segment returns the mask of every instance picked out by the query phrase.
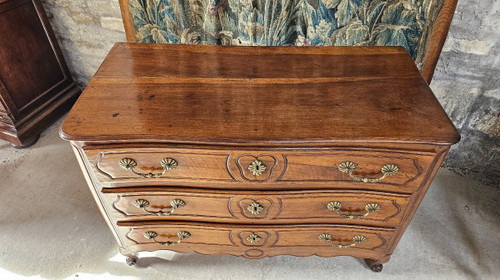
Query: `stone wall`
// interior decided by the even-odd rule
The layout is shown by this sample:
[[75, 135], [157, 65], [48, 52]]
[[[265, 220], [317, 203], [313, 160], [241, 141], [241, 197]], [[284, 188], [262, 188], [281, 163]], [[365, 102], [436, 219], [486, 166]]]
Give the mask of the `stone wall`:
[[[457, 10], [431, 86], [440, 101], [452, 120], [460, 131], [462, 138], [461, 142], [453, 147], [446, 160], [446, 166], [463, 174], [467, 174], [490, 184], [499, 185], [500, 180], [500, 31], [500, 0], [459, 0]], [[125, 41], [118, 0], [42, 0], [69, 66], [75, 78], [84, 86], [96, 71], [114, 42]]]
[[438, 63], [431, 87], [441, 103], [460, 132], [462, 139], [457, 145], [453, 146], [446, 160], [447, 166], [461, 173], [470, 175], [487, 183], [500, 186], [500, 27], [500, 0], [460, 0], [458, 5], [443, 52]]
[[68, 65], [74, 77], [82, 86], [86, 85], [92, 77], [115, 42], [121, 42], [126, 41], [118, 0], [41, 0], [54, 30]]

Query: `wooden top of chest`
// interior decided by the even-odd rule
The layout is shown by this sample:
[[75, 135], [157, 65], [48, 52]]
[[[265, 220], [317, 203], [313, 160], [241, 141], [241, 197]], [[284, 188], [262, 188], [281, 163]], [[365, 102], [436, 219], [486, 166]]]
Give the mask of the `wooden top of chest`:
[[323, 145], [353, 142], [422, 143], [450, 145], [458, 141], [458, 133], [405, 50], [399, 47], [237, 47], [118, 43], [113, 48], [67, 117], [61, 128], [61, 135], [65, 140], [80, 141], [154, 141], [191, 144], [254, 145]]

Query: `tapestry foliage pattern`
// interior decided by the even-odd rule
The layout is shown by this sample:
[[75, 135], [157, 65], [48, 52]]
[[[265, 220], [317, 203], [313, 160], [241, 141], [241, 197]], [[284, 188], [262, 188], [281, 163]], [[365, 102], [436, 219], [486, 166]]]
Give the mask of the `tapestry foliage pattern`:
[[443, 4], [443, 0], [129, 0], [129, 6], [134, 26], [137, 41], [145, 43], [209, 44], [230, 45], [275, 46], [371, 46], [375, 45], [386, 46], [401, 46], [405, 48], [420, 68], [425, 52], [426, 43], [432, 30], [432, 26]]

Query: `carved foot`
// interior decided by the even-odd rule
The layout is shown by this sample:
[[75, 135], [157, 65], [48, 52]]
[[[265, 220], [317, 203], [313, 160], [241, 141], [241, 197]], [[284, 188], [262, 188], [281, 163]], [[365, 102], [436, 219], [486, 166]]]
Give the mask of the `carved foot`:
[[121, 248], [121, 246], [119, 249], [121, 254], [126, 257], [126, 261], [127, 265], [131, 266], [135, 266], [137, 262], [138, 258], [138, 253], [133, 251], [130, 251], [125, 248]]
[[373, 272], [381, 272], [383, 268], [383, 265], [381, 264], [373, 264], [375, 265], [371, 265], [370, 268]]
[[14, 148], [19, 149], [21, 149], [29, 147], [33, 145], [39, 140], [40, 136], [41, 135], [37, 135], [33, 137], [25, 141], [24, 141], [20, 144], [19, 145], [15, 144], [11, 144]]
[[381, 264], [387, 262], [385, 261], [370, 259], [365, 259], [365, 260], [367, 264], [373, 272], [381, 272], [383, 268], [383, 264]]
[[126, 263], [130, 266], [135, 266], [137, 262], [137, 257], [127, 257], [126, 259]]

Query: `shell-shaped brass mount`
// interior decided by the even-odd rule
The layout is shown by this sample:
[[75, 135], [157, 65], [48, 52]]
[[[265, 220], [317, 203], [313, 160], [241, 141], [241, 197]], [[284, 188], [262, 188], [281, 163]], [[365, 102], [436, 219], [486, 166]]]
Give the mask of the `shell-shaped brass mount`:
[[396, 165], [392, 164], [386, 164], [381, 168], [381, 172], [385, 175], [388, 176], [392, 176], [398, 173], [399, 169], [400, 168]]
[[356, 181], [358, 181], [366, 183], [372, 183], [377, 182], [389, 176], [393, 176], [399, 172], [399, 168], [397, 165], [393, 164], [387, 164], [383, 165], [380, 171], [382, 174], [382, 176], [378, 178], [359, 177], [352, 174], [356, 167], [356, 164], [350, 161], [346, 161], [339, 164], [338, 168], [341, 172], [349, 174], [351, 178], [352, 178]]
[[148, 231], [144, 233], [144, 237], [148, 239], [153, 239], [157, 237], [159, 235], [155, 232], [151, 231]]
[[158, 244], [168, 246], [179, 244], [182, 240], [190, 237], [191, 235], [189, 232], [185, 231], [181, 231], [177, 232], [178, 240], [179, 241], [168, 241], [160, 242], [156, 240], [156, 237], [158, 237], [158, 235], [156, 232], [152, 231], [148, 231], [143, 234], [143, 236], [147, 239], [149, 239]]
[[129, 158], [122, 158], [119, 163], [120, 166], [125, 169], [132, 169], [136, 167], [137, 166], [137, 162], [133, 159]]
[[327, 208], [330, 210], [335, 211], [339, 211], [341, 208], [342, 204], [340, 202], [336, 201], [332, 202], [330, 202], [327, 204]]
[[342, 162], [338, 167], [339, 170], [344, 173], [352, 172], [356, 167], [356, 166], [353, 162], [349, 161], [345, 162]]
[[320, 234], [318, 238], [322, 241], [327, 242], [325, 241], [330, 241], [332, 238], [333, 237], [329, 234]]
[[138, 199], [134, 201], [134, 206], [141, 209], [146, 212], [150, 214], [161, 216], [167, 216], [171, 214], [177, 209], [184, 207], [186, 205], [185, 201], [184, 201], [180, 199], [172, 199], [170, 202], [171, 207], [172, 205], [172, 209], [167, 211], [160, 210], [158, 211], [151, 211], [146, 208], [150, 206], [150, 202], [144, 199]]
[[370, 203], [365, 206], [365, 211], [366, 209], [367, 213], [371, 213], [378, 212], [381, 208], [382, 207], [378, 204], [376, 203]]
[[328, 244], [333, 247], [340, 248], [345, 248], [352, 247], [365, 242], [367, 241], [366, 237], [360, 235], [352, 237], [353, 243], [347, 244], [340, 244], [332, 243], [332, 235], [327, 233], [323, 233], [318, 236], [319, 240], [320, 240]]
[[341, 213], [341, 209], [342, 205], [340, 202], [336, 201], [332, 201], [327, 204], [327, 209], [328, 209], [335, 212], [342, 218], [356, 219], [360, 219], [365, 217], [372, 213], [379, 211], [381, 208], [380, 204], [374, 203], [369, 203], [365, 205], [365, 207], [366, 213], [362, 215], [358, 215], [346, 214]]
[[163, 167], [163, 171], [159, 173], [151, 173], [153, 172], [144, 173], [138, 172], [133, 169], [137, 167], [137, 163], [134, 159], [130, 158], [122, 158], [119, 162], [120, 167], [121, 167], [130, 171], [136, 175], [145, 178], [155, 178], [160, 177], [166, 173], [164, 172], [175, 169], [178, 165], [178, 163], [175, 159], [171, 158], [164, 158], [160, 161], [160, 165]]
[[166, 170], [171, 170], [175, 169], [178, 165], [178, 163], [175, 159], [171, 158], [163, 158], [160, 163], [162, 167]]

